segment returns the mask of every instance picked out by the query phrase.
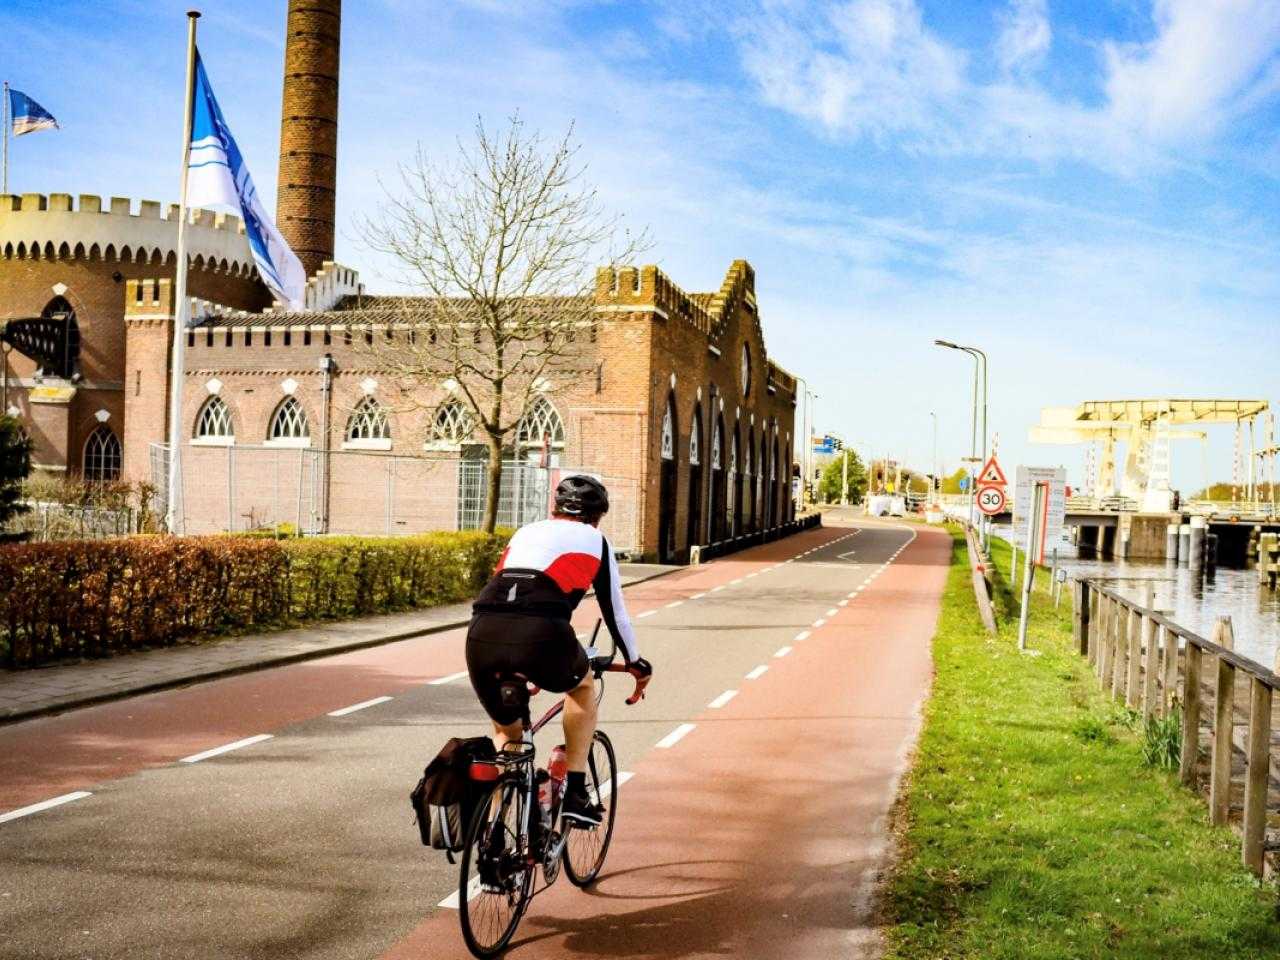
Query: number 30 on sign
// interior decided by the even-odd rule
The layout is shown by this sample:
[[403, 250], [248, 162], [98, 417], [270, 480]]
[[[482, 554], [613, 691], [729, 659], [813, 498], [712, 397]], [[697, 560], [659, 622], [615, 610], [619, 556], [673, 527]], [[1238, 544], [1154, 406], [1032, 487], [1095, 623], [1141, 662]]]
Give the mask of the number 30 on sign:
[[985, 514], [991, 516], [1001, 513], [1005, 510], [1006, 502], [1006, 497], [1004, 492], [1000, 487], [988, 486], [980, 489], [977, 495], [978, 508]]

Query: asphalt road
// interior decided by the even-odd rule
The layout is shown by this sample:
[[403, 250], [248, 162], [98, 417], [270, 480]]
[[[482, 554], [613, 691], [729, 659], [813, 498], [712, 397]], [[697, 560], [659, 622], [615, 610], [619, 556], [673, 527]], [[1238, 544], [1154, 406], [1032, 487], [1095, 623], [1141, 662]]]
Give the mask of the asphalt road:
[[[425, 764], [447, 737], [482, 733], [486, 722], [465, 678], [460, 630], [0, 728], [0, 958], [440, 958], [464, 955], [455, 911], [439, 905], [457, 888], [457, 869], [418, 843], [406, 796]], [[612, 683], [601, 716], [630, 780], [619, 791], [619, 822], [609, 860], [597, 888], [585, 895], [563, 882], [535, 900], [510, 956], [874, 956], [869, 896], [887, 844], [884, 819], [915, 733], [929, 675], [928, 647], [950, 550], [948, 538], [925, 528], [875, 523], [844, 526], [829, 514], [827, 527], [630, 588], [626, 597], [656, 674], [647, 700], [633, 708], [621, 703], [630, 681]], [[3, 822], [6, 812], [70, 794], [76, 799]], [[584, 631], [596, 620], [589, 601], [578, 618]], [[555, 725], [539, 738], [543, 750], [560, 739]], [[677, 727], [694, 726], [667, 747]], [[205, 755], [247, 739], [237, 750]]]

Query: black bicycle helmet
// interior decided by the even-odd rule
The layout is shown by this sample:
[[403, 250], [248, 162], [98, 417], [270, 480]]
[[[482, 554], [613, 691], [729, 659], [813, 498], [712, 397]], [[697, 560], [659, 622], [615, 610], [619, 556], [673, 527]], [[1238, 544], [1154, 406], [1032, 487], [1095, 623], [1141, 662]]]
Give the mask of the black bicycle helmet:
[[582, 475], [572, 475], [561, 480], [555, 491], [555, 512], [589, 521], [593, 520], [608, 512], [609, 506], [608, 494], [604, 485], [590, 476]]

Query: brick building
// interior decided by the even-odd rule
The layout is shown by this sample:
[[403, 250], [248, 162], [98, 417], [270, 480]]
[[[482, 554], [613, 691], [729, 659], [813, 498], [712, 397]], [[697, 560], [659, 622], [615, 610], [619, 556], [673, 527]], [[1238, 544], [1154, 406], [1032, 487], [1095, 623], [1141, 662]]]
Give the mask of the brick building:
[[[402, 387], [360, 342], [412, 322], [415, 300], [364, 296], [352, 271], [328, 264], [311, 284], [316, 309], [296, 313], [235, 311], [204, 302], [194, 306], [200, 321], [188, 334], [184, 400], [184, 513], [195, 532], [287, 522], [318, 532], [413, 532], [476, 524], [486, 449], [450, 381]], [[788, 519], [796, 381], [768, 359], [757, 312], [752, 268], [737, 260], [716, 293], [686, 294], [654, 266], [599, 271], [593, 306], [594, 330], [580, 341], [582, 366], [593, 373], [536, 396], [511, 440], [504, 491], [510, 523], [545, 514], [547, 493], [561, 470], [586, 470], [606, 477], [617, 504], [606, 523], [619, 548], [672, 560], [687, 556], [688, 547], [768, 528]], [[168, 280], [142, 279], [128, 283], [126, 318], [130, 375], [157, 388], [139, 393], [126, 411], [126, 449], [145, 449], [163, 437], [165, 344], [172, 331], [173, 293]]]
[[[112, 198], [105, 207], [99, 196], [0, 195], [0, 323], [15, 332], [26, 331], [40, 344], [58, 333], [58, 358], [36, 359], [4, 343], [0, 408], [21, 415], [35, 442], [33, 461], [44, 470], [83, 472], [98, 479], [113, 477], [122, 470], [121, 457], [146, 453], [121, 447], [128, 401], [157, 385], [140, 381], [137, 371], [154, 365], [134, 363], [132, 379], [127, 375], [125, 322], [127, 284], [141, 277], [172, 280], [176, 258], [176, 204], [164, 211], [158, 202]], [[272, 300], [258, 279], [239, 218], [198, 211], [191, 217], [189, 286], [193, 294], [242, 309], [256, 310], [268, 306]]]
[[[280, 312], [260, 279], [238, 218], [191, 211], [189, 291], [198, 325], [189, 332], [185, 364], [181, 503], [189, 532], [242, 529], [287, 522], [312, 532], [393, 533], [475, 526], [479, 518], [487, 451], [450, 382], [399, 385], [356, 340], [393, 326], [428, 302], [365, 295], [353, 271], [332, 263], [336, 204], [341, 0], [290, 0], [286, 22], [277, 223], [310, 278], [303, 312]], [[768, 359], [757, 312], [753, 270], [737, 260], [715, 293], [687, 294], [654, 267], [600, 271], [590, 305], [591, 335], [575, 340], [586, 375], [536, 396], [507, 450], [501, 521], [515, 524], [544, 514], [557, 473], [580, 468], [606, 477], [615, 503], [605, 524], [616, 546], [648, 557], [683, 558], [691, 547], [774, 526], [789, 518], [796, 381]], [[105, 209], [97, 196], [0, 196], [0, 335], [4, 344], [3, 407], [22, 417], [36, 441], [34, 462], [43, 469], [83, 474], [91, 479], [165, 482], [157, 463], [167, 437], [177, 231], [177, 208], [112, 198]]]

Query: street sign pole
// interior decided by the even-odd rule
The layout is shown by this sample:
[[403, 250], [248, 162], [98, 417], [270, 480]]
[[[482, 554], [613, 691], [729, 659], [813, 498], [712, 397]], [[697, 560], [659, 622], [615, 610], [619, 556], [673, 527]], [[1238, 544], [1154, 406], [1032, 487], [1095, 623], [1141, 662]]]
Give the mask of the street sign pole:
[[841, 499], [841, 506], [848, 506], [848, 456], [849, 452], [847, 448], [842, 452], [844, 453], [843, 464], [843, 473]]
[[1018, 640], [1019, 650], [1025, 652], [1030, 601], [1037, 556], [1042, 556], [1043, 542], [1047, 529], [1050, 486], [1048, 481], [1035, 481], [1030, 513], [1028, 517], [1024, 564]]

